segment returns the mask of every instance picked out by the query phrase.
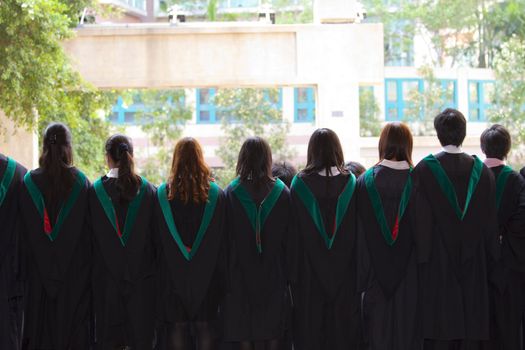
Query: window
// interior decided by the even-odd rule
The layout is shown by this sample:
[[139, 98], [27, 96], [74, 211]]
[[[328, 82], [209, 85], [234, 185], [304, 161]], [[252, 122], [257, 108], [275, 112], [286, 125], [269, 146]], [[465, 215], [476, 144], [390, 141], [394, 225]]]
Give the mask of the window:
[[144, 11], [146, 11], [146, 0], [120, 0], [128, 6]]
[[218, 123], [219, 121], [217, 117], [217, 109], [214, 103], [214, 99], [216, 94], [216, 88], [208, 88], [204, 89], [196, 89], [196, 109], [197, 123]]
[[468, 85], [469, 107], [469, 121], [478, 122], [482, 122], [487, 121], [487, 111], [491, 108], [494, 98], [494, 81], [479, 81], [469, 81]]
[[314, 88], [294, 88], [294, 106], [295, 111], [294, 116], [294, 122], [313, 122], [315, 119], [315, 97]]
[[[411, 106], [410, 98], [414, 92], [422, 93], [425, 89], [425, 85], [423, 79], [417, 78], [398, 78], [394, 79], [385, 79], [385, 119], [388, 121], [399, 121], [404, 120]], [[457, 108], [457, 81], [455, 80], [444, 79], [439, 81], [442, 91], [442, 100], [439, 108]]]
[[[217, 91], [215, 88], [196, 89], [196, 107], [197, 123], [206, 124], [211, 124], [220, 123], [223, 117], [227, 116], [229, 108], [217, 108], [214, 101]], [[264, 96], [276, 109], [280, 110], [282, 107], [282, 89], [279, 87], [277, 95], [272, 94], [267, 90], [264, 91]]]
[[457, 108], [458, 103], [457, 88], [457, 80], [444, 79], [440, 81], [443, 92], [442, 97], [443, 104], [443, 108]]
[[407, 21], [396, 21], [390, 25], [390, 28], [385, 28], [385, 34], [388, 33], [385, 37], [385, 66], [413, 66], [414, 62], [414, 51], [413, 34], [410, 25]]
[[117, 102], [112, 108], [112, 112], [109, 117], [109, 121], [113, 123], [120, 124], [134, 124], [136, 121], [136, 116], [137, 112], [143, 112], [145, 109], [144, 105], [140, 101], [140, 99], [134, 99], [134, 103], [132, 105], [128, 106], [125, 105], [122, 96], [118, 96]]
[[414, 91], [423, 92], [423, 80], [416, 78], [404, 79], [385, 79], [385, 93], [386, 99], [385, 103], [386, 117], [386, 121], [398, 121], [403, 120], [406, 112], [410, 106], [410, 102], [409, 100], [411, 95]]

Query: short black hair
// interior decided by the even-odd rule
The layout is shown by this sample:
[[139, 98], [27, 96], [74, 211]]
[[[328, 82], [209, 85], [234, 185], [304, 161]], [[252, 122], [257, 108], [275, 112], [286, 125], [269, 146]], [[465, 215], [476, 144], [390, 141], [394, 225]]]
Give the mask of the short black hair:
[[466, 136], [466, 120], [463, 114], [459, 111], [452, 108], [447, 108], [435, 117], [434, 122], [434, 127], [437, 133], [437, 136], [442, 146], [452, 145], [457, 146], [461, 146]]
[[350, 161], [345, 164], [345, 168], [350, 172], [357, 178], [366, 171], [366, 169], [361, 163], [354, 161]]
[[257, 186], [261, 185], [266, 179], [272, 179], [271, 171], [272, 161], [272, 154], [270, 146], [266, 140], [258, 136], [254, 136], [246, 139], [241, 147], [238, 157], [236, 172], [242, 182], [251, 181]]
[[272, 176], [278, 178], [282, 181], [289, 187], [290, 187], [293, 177], [296, 175], [297, 171], [295, 167], [291, 164], [290, 163], [285, 161], [281, 161], [281, 162], [274, 163], [272, 166]]
[[495, 124], [484, 130], [480, 138], [481, 149], [485, 155], [489, 158], [497, 158], [501, 160], [505, 159], [510, 151], [511, 147], [511, 137], [509, 133], [505, 127], [499, 124]]

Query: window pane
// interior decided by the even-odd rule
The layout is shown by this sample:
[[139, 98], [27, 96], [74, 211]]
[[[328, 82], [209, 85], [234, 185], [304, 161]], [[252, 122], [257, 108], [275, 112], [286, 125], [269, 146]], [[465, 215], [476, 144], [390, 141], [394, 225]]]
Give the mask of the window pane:
[[200, 103], [203, 104], [209, 104], [210, 102], [210, 93], [209, 89], [200, 89], [199, 91], [199, 95]]
[[297, 91], [297, 97], [298, 103], [304, 103], [308, 102], [308, 88], [298, 88]]
[[135, 120], [135, 113], [133, 112], [125, 112], [124, 115], [124, 122], [127, 123], [133, 123]]
[[210, 115], [209, 111], [200, 111], [199, 116], [199, 121], [207, 122], [210, 121]]
[[297, 110], [297, 120], [300, 121], [307, 121], [309, 120], [308, 115], [308, 110], [303, 108], [301, 108]]
[[397, 83], [394, 81], [388, 81], [387, 84], [387, 97], [388, 101], [392, 102], [396, 102], [397, 100]]
[[477, 103], [479, 102], [478, 95], [478, 83], [472, 82], [470, 83], [469, 84], [469, 102], [473, 103]]
[[407, 101], [410, 97], [410, 96], [414, 94], [414, 92], [418, 91], [418, 87], [419, 85], [417, 81], [404, 81], [403, 83], [402, 81], [403, 100]]
[[492, 104], [494, 99], [494, 84], [492, 83], [484, 83], [483, 88], [484, 86], [484, 93], [483, 100], [485, 104]]

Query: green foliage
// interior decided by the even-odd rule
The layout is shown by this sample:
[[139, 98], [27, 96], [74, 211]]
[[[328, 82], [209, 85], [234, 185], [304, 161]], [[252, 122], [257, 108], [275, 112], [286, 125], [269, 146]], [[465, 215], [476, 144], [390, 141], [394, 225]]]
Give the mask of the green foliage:
[[140, 164], [142, 173], [150, 182], [158, 185], [167, 179], [170, 168], [173, 148], [176, 142], [180, 137], [186, 121], [191, 119], [192, 115], [192, 109], [185, 104], [185, 91], [180, 89], [178, 90], [142, 90], [138, 92], [133, 89], [122, 94], [127, 103], [143, 103], [146, 108], [145, 112], [139, 113], [137, 121], [141, 124], [141, 128], [146, 134], [156, 150], [154, 153], [146, 156], [144, 164]]
[[503, 45], [501, 50], [495, 58], [496, 91], [494, 107], [490, 110], [489, 115], [490, 121], [504, 125], [508, 129], [512, 136], [513, 142], [513, 149], [511, 162], [522, 164], [525, 157], [525, 48], [525, 40], [513, 36]]
[[434, 135], [433, 120], [436, 115], [445, 108], [450, 101], [453, 101], [453, 89], [443, 89], [441, 81], [437, 79], [431, 66], [423, 66], [418, 69], [418, 74], [423, 80], [423, 92], [418, 89], [413, 89], [408, 92], [408, 106], [405, 112], [406, 117], [405, 121], [411, 124], [411, 130], [415, 136], [423, 136]]
[[360, 136], [364, 137], [379, 136], [381, 131], [382, 126], [379, 117], [380, 110], [379, 105], [376, 99], [374, 94], [373, 87], [360, 87], [359, 92], [359, 102], [360, 124]]
[[411, 41], [415, 33], [421, 34], [430, 39], [428, 47], [429, 51], [429, 57], [434, 65], [444, 66], [447, 58], [451, 58], [450, 63], [453, 66], [457, 64], [466, 64], [482, 68], [493, 66], [494, 57], [500, 49], [501, 45], [513, 34], [525, 39], [525, 0], [507, 0], [503, 1], [483, 0], [433, 0], [411, 1], [396, 1], [387, 3], [382, 0], [367, 0], [366, 4], [368, 9], [369, 21], [379, 21], [385, 24], [385, 61], [392, 60], [391, 53], [405, 50], [409, 48], [406, 41]]
[[313, 0], [300, 0], [297, 8], [292, 7], [289, 0], [273, 0], [273, 6], [276, 11], [276, 24], [294, 24], [313, 23]]
[[63, 1], [55, 0], [2, 0], [0, 7], [0, 107], [9, 119], [13, 120], [16, 125], [41, 131], [50, 121], [61, 121], [67, 123], [72, 130], [75, 147], [76, 165], [83, 169], [91, 178], [100, 171], [103, 166], [102, 144], [107, 134], [107, 125], [101, 117], [109, 108], [111, 100], [84, 82], [71, 66], [68, 58], [62, 49], [61, 42], [73, 35], [69, 28], [77, 24], [78, 18], [78, 10], [90, 2], [86, 0]]
[[223, 136], [217, 154], [224, 163], [224, 168], [217, 171], [217, 180], [221, 186], [227, 186], [235, 176], [235, 169], [239, 150], [245, 139], [250, 136], [259, 136], [265, 138], [270, 144], [274, 161], [280, 161], [289, 160], [295, 156], [295, 150], [289, 147], [286, 138], [290, 128], [290, 124], [283, 121], [281, 110], [277, 109], [275, 105], [279, 98], [278, 89], [258, 89], [244, 88], [242, 89], [222, 89], [218, 90], [215, 100], [222, 123]]
[[207, 10], [208, 20], [213, 22], [214, 21], [216, 20], [217, 14], [218, 1], [216, 0], [209, 0], [208, 3]]

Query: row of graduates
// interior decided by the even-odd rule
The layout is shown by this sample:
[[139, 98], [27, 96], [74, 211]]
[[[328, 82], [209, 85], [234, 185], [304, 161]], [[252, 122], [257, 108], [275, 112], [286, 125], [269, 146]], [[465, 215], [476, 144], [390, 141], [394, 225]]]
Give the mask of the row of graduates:
[[510, 135], [498, 124], [486, 130], [480, 139], [487, 163], [460, 151], [467, 125], [461, 112], [447, 108], [433, 122], [444, 151], [429, 156], [412, 169], [412, 136], [407, 126], [398, 122], [385, 125], [379, 141], [379, 163], [358, 177], [346, 169], [338, 135], [328, 129], [318, 129], [310, 137], [306, 167], [287, 185], [271, 174], [272, 154], [266, 141], [256, 136], [245, 141], [240, 151], [236, 170], [238, 177], [223, 191], [214, 183], [196, 139], [182, 138], [175, 147], [170, 176], [158, 189], [134, 172], [133, 147], [127, 136], [114, 135], [105, 143], [109, 173], [91, 184], [79, 169], [72, 167], [71, 132], [62, 124], [51, 124], [44, 133], [40, 168], [28, 172], [11, 159], [0, 156], [1, 197], [0, 202], [1, 228], [0, 343], [1, 349], [214, 349], [231, 347], [243, 350], [278, 349], [344, 349], [407, 350], [416, 349], [523, 349], [520, 338], [525, 302], [525, 180], [503, 163], [510, 148]]

